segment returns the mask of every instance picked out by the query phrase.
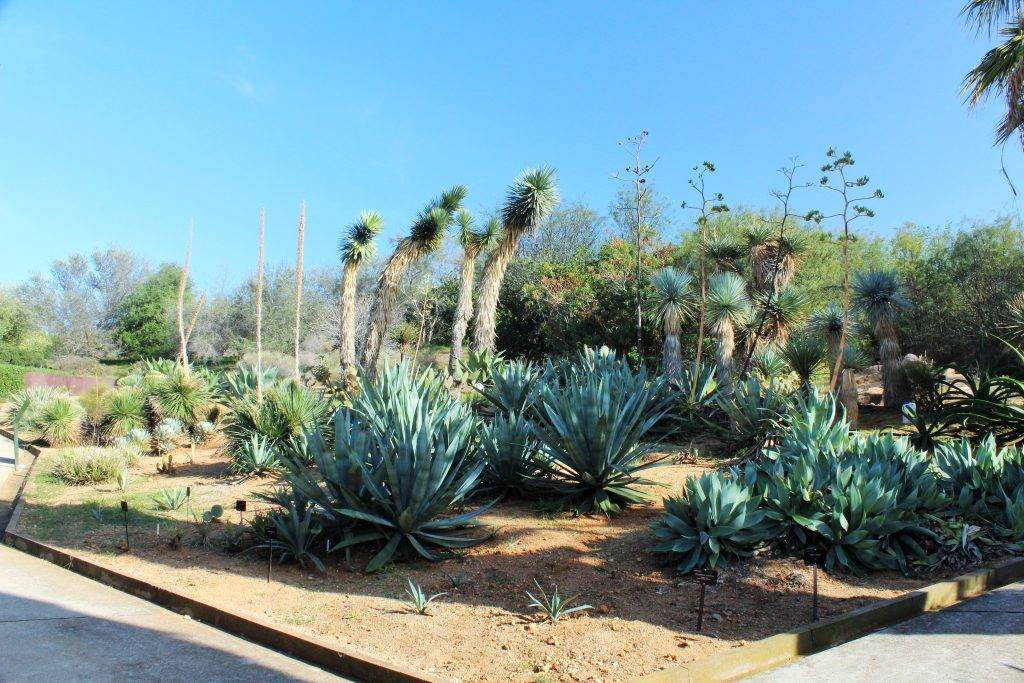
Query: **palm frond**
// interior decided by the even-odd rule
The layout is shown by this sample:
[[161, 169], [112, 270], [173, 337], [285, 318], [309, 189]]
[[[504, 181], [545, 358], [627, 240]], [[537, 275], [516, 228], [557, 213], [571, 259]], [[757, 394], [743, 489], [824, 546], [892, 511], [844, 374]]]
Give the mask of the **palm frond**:
[[339, 251], [342, 261], [346, 263], [359, 263], [373, 257], [376, 252], [374, 240], [380, 232], [384, 223], [382, 216], [378, 213], [373, 211], [366, 211], [361, 213], [359, 219], [348, 228], [339, 245]]

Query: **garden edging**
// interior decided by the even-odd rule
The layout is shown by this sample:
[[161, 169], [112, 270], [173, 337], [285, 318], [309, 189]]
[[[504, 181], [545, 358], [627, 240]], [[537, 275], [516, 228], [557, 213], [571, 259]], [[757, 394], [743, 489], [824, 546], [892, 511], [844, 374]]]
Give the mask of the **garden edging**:
[[[35, 461], [25, 471], [11, 504], [10, 517], [3, 532], [3, 542], [14, 548], [104, 584], [246, 639], [321, 667], [335, 673], [368, 683], [442, 683], [445, 679], [382, 661], [370, 655], [317, 640], [299, 632], [205, 603], [102, 566], [20, 534], [17, 529], [24, 503], [22, 495]], [[26, 445], [25, 449], [37, 456], [40, 449]], [[13, 473], [7, 483], [16, 477]]]
[[928, 612], [941, 609], [1013, 582], [1024, 577], [1024, 558], [1014, 558], [992, 568], [983, 569], [925, 587], [890, 600], [867, 606], [784, 633], [775, 635], [680, 666], [652, 673], [636, 679], [636, 683], [706, 683], [732, 681], [793, 662], [801, 657], [818, 652], [865, 635], [878, 629], [898, 623]]

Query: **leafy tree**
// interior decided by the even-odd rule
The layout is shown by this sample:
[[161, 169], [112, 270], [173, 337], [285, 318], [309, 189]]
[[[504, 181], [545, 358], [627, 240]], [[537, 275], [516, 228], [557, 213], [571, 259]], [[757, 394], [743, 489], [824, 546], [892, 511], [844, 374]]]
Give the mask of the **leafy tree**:
[[558, 262], [567, 262], [579, 253], [593, 254], [607, 238], [608, 229], [606, 218], [582, 202], [576, 202], [565, 206], [554, 208], [534, 232], [523, 238], [518, 249], [518, 257], [531, 260]]
[[177, 265], [166, 264], [125, 299], [119, 307], [114, 328], [114, 338], [125, 358], [132, 359], [166, 357], [173, 355], [176, 350], [172, 319], [181, 272]]

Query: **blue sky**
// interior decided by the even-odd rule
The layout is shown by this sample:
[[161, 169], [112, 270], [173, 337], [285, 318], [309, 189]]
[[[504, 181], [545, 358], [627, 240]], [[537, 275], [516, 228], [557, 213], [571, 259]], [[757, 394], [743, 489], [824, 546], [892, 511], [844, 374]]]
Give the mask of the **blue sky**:
[[[881, 233], [906, 221], [935, 226], [1019, 210], [1000, 172], [1000, 151], [990, 145], [999, 102], [968, 115], [959, 94], [960, 81], [989, 43], [965, 30], [958, 16], [960, 2], [628, 2], [88, 3], [0, 0], [0, 226], [6, 242], [2, 282], [15, 282], [68, 252], [128, 245], [154, 262], [181, 258], [189, 216], [196, 217], [194, 274], [207, 287], [238, 281], [253, 267], [258, 207], [267, 206], [269, 259], [291, 261], [299, 200], [308, 202], [306, 263], [333, 263], [339, 231], [364, 208], [384, 213], [388, 240], [406, 229], [413, 214], [442, 188], [459, 182], [470, 187], [469, 207], [481, 211], [496, 205], [516, 172], [533, 165], [556, 166], [563, 197], [606, 209], [617, 186], [608, 176], [627, 162], [616, 142], [643, 129], [650, 130], [649, 154], [660, 157], [653, 180], [676, 204], [687, 198], [686, 180], [694, 163], [710, 158], [720, 167], [714, 182], [733, 204], [769, 205], [768, 191], [780, 184], [775, 170], [796, 154], [811, 180], [830, 144], [855, 152], [857, 168], [887, 193], [870, 228]], [[1011, 175], [1023, 180], [1020, 147], [1010, 144], [1004, 156]], [[802, 195], [800, 208], [828, 207], [821, 191]]]

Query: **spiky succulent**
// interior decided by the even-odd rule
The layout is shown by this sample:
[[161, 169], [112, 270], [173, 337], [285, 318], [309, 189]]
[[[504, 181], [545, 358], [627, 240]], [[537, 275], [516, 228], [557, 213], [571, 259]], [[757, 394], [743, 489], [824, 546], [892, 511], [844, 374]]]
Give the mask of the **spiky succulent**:
[[339, 253], [342, 261], [346, 263], [360, 263], [372, 259], [376, 253], [375, 240], [382, 229], [384, 224], [383, 217], [375, 211], [365, 211], [360, 214], [359, 219], [347, 229], [339, 245]]

